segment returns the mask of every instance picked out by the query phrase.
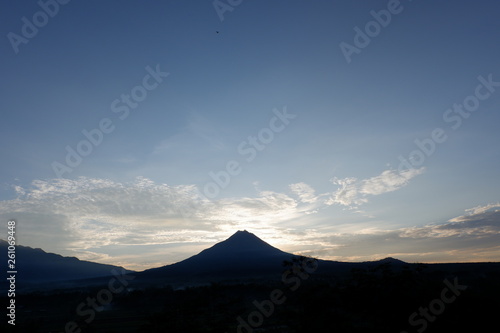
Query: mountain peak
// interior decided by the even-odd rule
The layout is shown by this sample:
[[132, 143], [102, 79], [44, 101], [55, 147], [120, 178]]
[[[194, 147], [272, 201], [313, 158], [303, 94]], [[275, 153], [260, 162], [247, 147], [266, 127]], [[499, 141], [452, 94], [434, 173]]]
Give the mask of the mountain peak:
[[242, 230], [238, 230], [238, 231], [234, 233], [231, 237], [239, 235], [241, 236], [244, 235], [254, 235], [246, 230], [240, 231]]
[[249, 232], [246, 230], [239, 230], [231, 236], [225, 240], [221, 242], [216, 244], [211, 248], [206, 250], [215, 249], [223, 249], [229, 253], [236, 252], [258, 252], [262, 251], [266, 252], [270, 251], [275, 252], [282, 252], [282, 251], [272, 246], [258, 237], [254, 234]]
[[246, 258], [271, 257], [287, 255], [288, 257], [289, 254], [278, 249], [259, 238], [255, 234], [251, 233], [246, 230], [239, 230], [228, 238], [204, 250], [197, 255], [193, 256], [195, 257], [213, 260], [219, 260], [225, 258]]
[[245, 238], [252, 239], [256, 239], [261, 240], [257, 236], [252, 233], [251, 233], [246, 230], [240, 231], [242, 230], [239, 230], [236, 232], [227, 239], [226, 240], [226, 241], [232, 239], [247, 239]]
[[400, 260], [392, 257], [387, 257], [378, 261], [379, 263], [383, 263], [400, 264], [406, 264], [406, 262]]

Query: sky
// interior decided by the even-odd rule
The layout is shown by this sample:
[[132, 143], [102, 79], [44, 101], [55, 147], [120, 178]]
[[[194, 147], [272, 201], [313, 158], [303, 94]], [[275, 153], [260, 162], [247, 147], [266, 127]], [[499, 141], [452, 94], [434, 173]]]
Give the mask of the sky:
[[16, 243], [68, 256], [140, 270], [181, 261], [245, 228], [281, 250], [334, 260], [351, 261], [375, 260], [390, 256], [410, 262], [447, 262], [500, 261], [500, 134], [499, 3], [495, 1], [466, 2], [398, 1], [255, 0], [101, 1], [33, 0], [10, 2], [0, 12], [0, 73], [0, 143], [0, 219], [4, 226], [0, 238], [7, 239], [7, 220], [16, 219]]

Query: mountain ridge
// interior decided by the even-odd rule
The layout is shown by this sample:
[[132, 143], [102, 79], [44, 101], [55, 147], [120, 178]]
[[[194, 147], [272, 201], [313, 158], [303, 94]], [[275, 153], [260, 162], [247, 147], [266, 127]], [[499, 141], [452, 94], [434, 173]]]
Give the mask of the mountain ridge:
[[[121, 267], [81, 260], [75, 257], [65, 257], [58, 254], [48, 253], [41, 249], [24, 246], [16, 245], [16, 254], [19, 281], [26, 285], [32, 284], [35, 288], [78, 288], [101, 283], [106, 284], [114, 269], [133, 274], [139, 288], [172, 283], [178, 284], [205, 283], [212, 281], [222, 281], [248, 279], [280, 279], [285, 268], [282, 264], [286, 261], [290, 262], [301, 255], [285, 252], [267, 243], [252, 233], [245, 230], [239, 230], [228, 238], [211, 246], [192, 256], [176, 263], [148, 269], [138, 272], [127, 270]], [[434, 270], [442, 270], [447, 271], [460, 268], [475, 270], [484, 270], [488, 267], [500, 267], [500, 263], [466, 263], [416, 264], [408, 263], [391, 257], [387, 257], [376, 261], [354, 262], [346, 262], [317, 259], [318, 269], [314, 272], [314, 276], [348, 276], [355, 269], [359, 271], [376, 269], [380, 267], [391, 267], [396, 270], [422, 265]], [[0, 250], [7, 252], [7, 242], [0, 239]], [[6, 282], [0, 282], [1, 288]]]
[[[47, 252], [42, 249], [21, 245], [16, 245], [16, 265], [18, 273], [18, 279], [25, 283], [44, 283], [93, 278], [111, 276], [113, 270], [124, 270], [124, 267], [99, 263], [85, 260], [81, 260], [76, 257], [70, 256], [63, 256], [59, 254]], [[8, 243], [7, 241], [0, 239], [0, 251], [7, 254]], [[6, 266], [7, 261], [4, 261], [1, 266]], [[133, 272], [129, 269], [124, 271]]]

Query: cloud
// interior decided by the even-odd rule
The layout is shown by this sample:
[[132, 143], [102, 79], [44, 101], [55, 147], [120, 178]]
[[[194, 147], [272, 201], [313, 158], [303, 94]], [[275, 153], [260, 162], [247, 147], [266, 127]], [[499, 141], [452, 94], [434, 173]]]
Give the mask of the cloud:
[[[49, 212], [55, 214], [59, 214], [70, 217], [93, 218], [104, 217], [133, 219], [139, 216], [143, 218], [158, 217], [169, 218], [182, 217], [182, 212], [187, 209], [186, 206], [200, 200], [195, 186], [191, 185], [171, 186], [164, 184], [157, 184], [145, 178], [139, 177], [133, 183], [120, 183], [102, 179], [95, 179], [82, 177], [75, 180], [63, 179], [55, 179], [47, 181], [37, 180], [33, 181], [31, 189], [17, 189], [18, 199], [1, 202], [0, 211], [23, 212], [29, 207], [31, 212], [36, 213]], [[139, 219], [136, 223], [142, 223]]]
[[500, 203], [492, 203], [487, 205], [474, 207], [466, 210], [467, 214], [462, 216], [456, 217], [450, 220], [450, 222], [464, 222], [473, 220], [477, 221], [480, 216], [482, 221], [483, 220], [487, 219], [493, 215], [495, 215], [500, 209]]
[[307, 184], [300, 182], [302, 183], [298, 183], [289, 185], [289, 187], [293, 193], [297, 195], [298, 196], [300, 201], [306, 203], [313, 203], [317, 201], [317, 197], [315, 196], [315, 192], [313, 188]]
[[[139, 177], [131, 182], [122, 183], [109, 180], [92, 178], [36, 180], [27, 188], [15, 186], [17, 198], [0, 202], [0, 219], [17, 219], [19, 243], [66, 255], [76, 255], [82, 258], [95, 258], [108, 263], [129, 263], [129, 268], [144, 268], [183, 259], [210, 245], [226, 238], [237, 230], [247, 229], [266, 239], [275, 241], [274, 245], [291, 245], [288, 249], [328, 259], [343, 260], [369, 260], [392, 256], [411, 261], [480, 261], [500, 255], [500, 204], [489, 204], [468, 209], [462, 215], [440, 224], [409, 227], [399, 229], [385, 230], [371, 221], [341, 224], [325, 222], [325, 217], [309, 215], [330, 204], [359, 205], [367, 201], [368, 196], [389, 192], [406, 185], [418, 172], [399, 177], [389, 172], [384, 172], [378, 176], [363, 180], [352, 178], [331, 180], [341, 187], [334, 193], [316, 194], [312, 187], [304, 183], [296, 183], [289, 186], [291, 194], [259, 190], [254, 197], [222, 198], [210, 201], [201, 195], [195, 185], [170, 186]], [[140, 256], [149, 257], [146, 262]]]
[[466, 210], [467, 214], [439, 224], [408, 227], [392, 230], [384, 230], [360, 226], [359, 230], [339, 233], [336, 226], [313, 232], [307, 231], [298, 238], [303, 243], [302, 248], [307, 248], [307, 244], [317, 244], [306, 253], [312, 255], [327, 259], [347, 261], [352, 260], [359, 261], [376, 260], [390, 256], [411, 262], [466, 262], [497, 261], [500, 256], [500, 204], [489, 204]]
[[340, 179], [335, 177], [330, 181], [335, 185], [339, 185], [340, 187], [326, 202], [327, 205], [338, 204], [346, 206], [357, 206], [367, 202], [367, 200], [359, 197], [359, 190], [356, 178], [348, 178]]
[[399, 173], [394, 170], [385, 170], [379, 175], [362, 181], [362, 183], [360, 186], [360, 193], [370, 195], [379, 195], [385, 193], [394, 191], [408, 184], [409, 180], [418, 175], [423, 174], [424, 168], [418, 169], [412, 169]]
[[113, 258], [105, 252], [111, 246], [152, 246], [176, 243], [196, 243], [209, 240], [220, 241], [237, 230], [251, 227], [274, 232], [272, 225], [298, 217], [308, 210], [308, 206], [286, 194], [269, 191], [259, 191], [255, 197], [226, 198], [210, 201], [200, 194], [195, 185], [182, 185], [174, 186], [156, 183], [144, 177], [138, 177], [133, 182], [122, 183], [109, 180], [82, 177], [74, 180], [66, 179], [36, 180], [27, 188], [15, 187], [17, 198], [0, 202], [0, 217], [4, 219], [14, 218], [18, 220], [19, 234], [23, 244], [39, 247], [61, 253], [71, 251], [87, 257], [96, 257], [101, 253], [101, 257], [109, 261]]
[[344, 206], [354, 209], [363, 204], [368, 202], [367, 196], [372, 195], [378, 195], [397, 190], [407, 185], [412, 178], [423, 173], [425, 169], [424, 168], [408, 170], [400, 173], [391, 169], [383, 171], [380, 175], [371, 178], [360, 180], [352, 177], [341, 179], [336, 177], [331, 179], [332, 184], [340, 186], [338, 190], [330, 195], [330, 197], [324, 202], [328, 205], [338, 204]]
[[297, 201], [285, 194], [268, 191], [261, 191], [257, 197], [253, 198], [248, 197], [223, 199], [215, 201], [211, 204], [211, 214], [206, 218], [220, 222], [233, 222], [234, 225], [239, 225], [251, 223], [254, 225], [265, 225], [266, 223], [283, 221], [297, 216], [300, 212]]
[[151, 230], [188, 229], [203, 230], [211, 227], [201, 223], [196, 214], [203, 208], [203, 201], [198, 195], [196, 187], [191, 185], [171, 186], [164, 184], [156, 184], [146, 178], [138, 178], [132, 183], [121, 183], [103, 179], [95, 179], [82, 177], [75, 180], [63, 179], [55, 179], [46, 181], [38, 180], [33, 181], [30, 188], [17, 188], [18, 198], [0, 202], [0, 215], [6, 218], [17, 218], [20, 238], [26, 240], [26, 244], [32, 244], [38, 247], [68, 248], [76, 251], [94, 247], [100, 247], [116, 243], [149, 244], [157, 242], [151, 237]]

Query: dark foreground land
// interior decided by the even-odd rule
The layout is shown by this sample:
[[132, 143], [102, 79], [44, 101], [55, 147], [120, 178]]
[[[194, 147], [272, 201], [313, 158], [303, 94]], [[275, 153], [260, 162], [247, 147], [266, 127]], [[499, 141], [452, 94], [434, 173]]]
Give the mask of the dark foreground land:
[[[229, 283], [213, 282], [203, 286], [180, 288], [170, 286], [131, 288], [114, 295], [111, 302], [103, 307], [98, 301], [87, 303], [107, 286], [45, 292], [34, 292], [16, 296], [16, 326], [8, 325], [5, 316], [0, 326], [0, 332], [101, 332], [105, 333], [138, 332], [308, 332], [484, 332], [495, 331], [498, 326], [498, 312], [500, 308], [500, 270], [498, 264], [454, 265], [428, 265], [383, 263], [372, 267], [352, 268], [342, 274], [313, 272], [301, 270], [288, 271], [285, 278], [278, 276], [273, 280], [242, 280]], [[7, 305], [7, 297], [2, 297], [2, 304]], [[101, 300], [105, 300], [105, 293], [101, 293]]]

